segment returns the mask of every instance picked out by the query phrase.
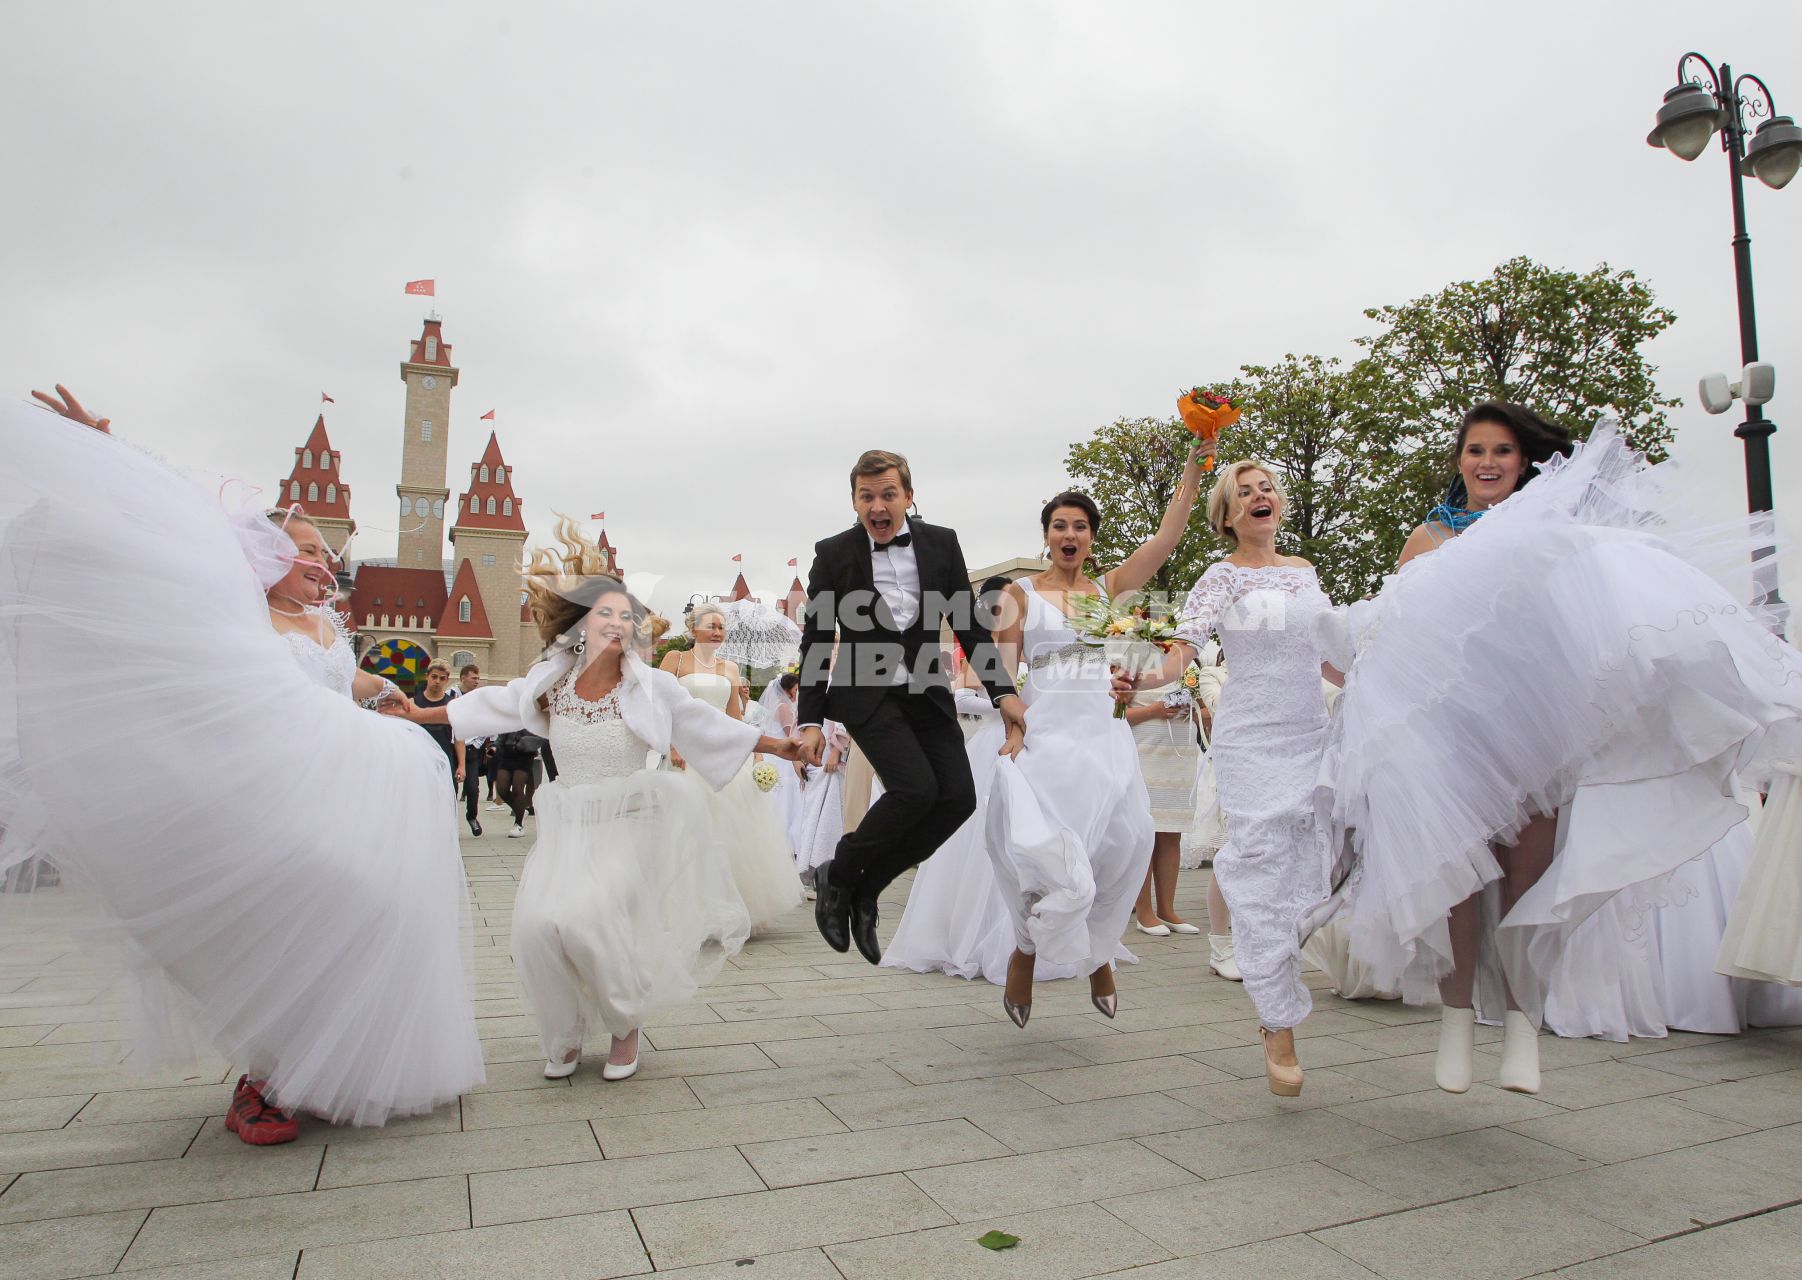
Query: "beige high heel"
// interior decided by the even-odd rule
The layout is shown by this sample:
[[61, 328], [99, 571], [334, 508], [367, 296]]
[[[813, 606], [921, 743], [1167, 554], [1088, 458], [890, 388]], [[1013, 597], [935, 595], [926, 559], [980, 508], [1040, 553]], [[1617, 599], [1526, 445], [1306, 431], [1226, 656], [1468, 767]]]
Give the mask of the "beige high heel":
[[1273, 1061], [1270, 1054], [1270, 1038], [1276, 1033], [1260, 1025], [1259, 1033], [1264, 1049], [1267, 1080], [1271, 1092], [1277, 1096], [1294, 1097], [1301, 1095], [1305, 1076], [1299, 1062], [1294, 1065], [1280, 1065]]

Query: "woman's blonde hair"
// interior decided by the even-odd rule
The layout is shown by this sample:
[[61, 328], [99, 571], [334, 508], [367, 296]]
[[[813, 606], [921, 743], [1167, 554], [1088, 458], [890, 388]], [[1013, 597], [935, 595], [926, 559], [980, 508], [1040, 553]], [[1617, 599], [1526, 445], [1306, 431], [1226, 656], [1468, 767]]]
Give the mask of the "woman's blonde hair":
[[573, 642], [572, 634], [600, 598], [613, 594], [625, 594], [636, 626], [642, 625], [647, 610], [610, 571], [609, 559], [573, 519], [560, 515], [554, 535], [560, 546], [535, 550], [523, 574], [531, 616], [548, 651]]
[[1285, 513], [1287, 508], [1287, 497], [1278, 472], [1268, 464], [1254, 459], [1245, 459], [1227, 465], [1220, 473], [1209, 495], [1206, 512], [1208, 527], [1236, 550], [1239, 541], [1228, 522], [1231, 512], [1233, 499], [1245, 473], [1251, 471], [1261, 472], [1268, 477]]
[[672, 626], [669, 619], [659, 614], [651, 613], [645, 621], [645, 630], [648, 636], [649, 643], [654, 646], [659, 643]]
[[692, 637], [697, 621], [703, 617], [710, 615], [720, 617], [723, 626], [728, 624], [729, 620], [725, 610], [719, 603], [709, 601], [695, 604], [685, 619], [685, 629]]

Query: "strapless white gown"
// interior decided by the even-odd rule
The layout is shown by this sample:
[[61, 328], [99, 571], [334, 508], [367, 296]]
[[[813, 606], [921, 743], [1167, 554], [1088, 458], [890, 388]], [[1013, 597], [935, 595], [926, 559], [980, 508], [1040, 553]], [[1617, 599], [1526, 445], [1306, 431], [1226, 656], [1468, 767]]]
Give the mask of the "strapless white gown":
[[1017, 945], [1049, 965], [1073, 965], [1086, 974], [1112, 962], [1149, 864], [1153, 835], [1149, 800], [1130, 726], [1114, 716], [1106, 655], [1080, 641], [1064, 615], [1024, 582], [1027, 607], [1021, 647], [1029, 669], [1023, 695], [1028, 708], [1025, 747], [1017, 759], [996, 761], [985, 820], [987, 850]]
[[[726, 786], [716, 793], [697, 779], [689, 780], [704, 793], [711, 817], [714, 843], [722, 852], [755, 930], [768, 927], [801, 902], [801, 888], [796, 863], [773, 797], [759, 790], [751, 776], [754, 763], [749, 761]], [[679, 677], [679, 682], [689, 694], [724, 712], [733, 688], [726, 678], [713, 673], [695, 672]], [[771, 759], [778, 771], [788, 766], [784, 761]]]
[[347, 698], [355, 663], [347, 637], [329, 647], [271, 631], [265, 599], [215, 496], [136, 448], [8, 399], [0, 403], [0, 608], [0, 699], [12, 732], [0, 736], [0, 868], [41, 851], [65, 872], [64, 902], [90, 909], [122, 947], [136, 993], [136, 1064], [191, 1055], [205, 1046], [264, 1079], [277, 1104], [339, 1122], [374, 1124], [450, 1102], [485, 1079], [472, 1011], [467, 896], [443, 752], [416, 726], [364, 710]]

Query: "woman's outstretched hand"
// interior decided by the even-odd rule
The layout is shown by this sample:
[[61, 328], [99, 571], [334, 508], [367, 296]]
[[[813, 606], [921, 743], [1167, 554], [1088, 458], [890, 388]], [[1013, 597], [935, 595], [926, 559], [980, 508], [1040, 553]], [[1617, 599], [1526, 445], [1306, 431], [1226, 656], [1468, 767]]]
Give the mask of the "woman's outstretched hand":
[[55, 384], [55, 396], [34, 389], [32, 396], [58, 415], [100, 431], [104, 434], [110, 434], [110, 418], [97, 418], [83, 407], [77, 399], [62, 384]]

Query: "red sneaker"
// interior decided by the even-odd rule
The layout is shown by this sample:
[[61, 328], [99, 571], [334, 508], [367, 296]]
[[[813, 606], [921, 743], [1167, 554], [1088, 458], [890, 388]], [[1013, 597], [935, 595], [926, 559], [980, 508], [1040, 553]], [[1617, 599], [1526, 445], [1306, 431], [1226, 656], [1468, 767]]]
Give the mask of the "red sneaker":
[[298, 1120], [269, 1105], [260, 1092], [259, 1082], [250, 1082], [247, 1076], [241, 1078], [226, 1118], [226, 1129], [237, 1134], [248, 1145], [276, 1145], [294, 1141], [298, 1134]]

